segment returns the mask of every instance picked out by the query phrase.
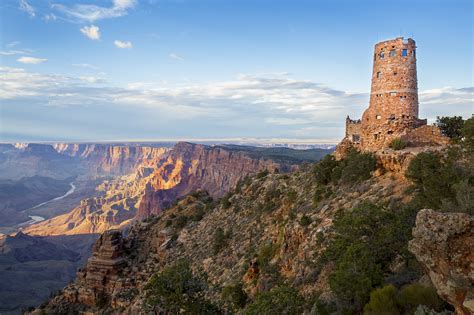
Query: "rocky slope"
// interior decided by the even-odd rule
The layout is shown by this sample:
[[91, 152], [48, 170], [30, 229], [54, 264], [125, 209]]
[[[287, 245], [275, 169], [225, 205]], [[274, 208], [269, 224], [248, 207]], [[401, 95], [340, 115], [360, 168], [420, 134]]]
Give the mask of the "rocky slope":
[[468, 214], [460, 213], [441, 213], [426, 209], [420, 211], [417, 216], [416, 226], [413, 230], [414, 239], [410, 243], [409, 248], [426, 270], [439, 295], [454, 306], [457, 314], [462, 315], [474, 314], [474, 218]]
[[[161, 271], [183, 259], [189, 261], [193, 270], [205, 274], [209, 285], [204, 293], [206, 297], [224, 309], [231, 309], [221, 298], [221, 289], [235, 283], [241, 283], [250, 300], [280, 283], [285, 283], [297, 289], [300, 294], [309, 299], [316, 296], [330, 304], [335, 298], [328, 286], [328, 276], [334, 268], [333, 264], [318, 265], [318, 257], [327, 245], [325, 241], [331, 234], [331, 225], [338, 212], [351, 210], [364, 200], [393, 205], [412, 198], [404, 193], [409, 184], [406, 180], [395, 174], [385, 174], [354, 185], [334, 185], [332, 194], [315, 202], [313, 197], [320, 186], [316, 184], [310, 168], [288, 174], [273, 174], [258, 176], [246, 181], [229, 197], [216, 204], [209, 195], [203, 192], [194, 193], [181, 200], [176, 206], [133, 226], [124, 239], [118, 231], [105, 233], [95, 248], [94, 254], [84, 269], [79, 272], [77, 280], [42, 307], [45, 312], [88, 311], [99, 313], [103, 311], [124, 314], [145, 314], [151, 309], [147, 306], [145, 285], [153, 274]], [[402, 264], [393, 275], [404, 275], [405, 270]], [[216, 232], [223, 228], [223, 238], [216, 242]], [[411, 281], [399, 276], [402, 282]]]

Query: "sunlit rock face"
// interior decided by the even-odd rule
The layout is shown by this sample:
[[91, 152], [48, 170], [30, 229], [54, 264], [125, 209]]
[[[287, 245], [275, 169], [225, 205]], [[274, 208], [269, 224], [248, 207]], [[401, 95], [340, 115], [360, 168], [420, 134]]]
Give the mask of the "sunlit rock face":
[[454, 306], [457, 314], [474, 314], [474, 217], [464, 213], [440, 213], [432, 210], [424, 209], [417, 214], [416, 226], [413, 230], [413, 239], [409, 244], [409, 249], [426, 270], [439, 295], [448, 302]]
[[169, 206], [176, 198], [198, 189], [207, 190], [212, 197], [217, 198], [221, 197], [247, 175], [253, 174], [263, 170], [272, 170], [288, 171], [293, 167], [288, 164], [279, 164], [270, 160], [256, 159], [250, 157], [243, 152], [233, 152], [220, 148], [215, 148], [183, 142], [178, 144], [168, 153], [159, 166], [151, 175], [143, 198], [140, 204], [138, 216], [143, 217], [158, 213], [165, 207]]
[[[95, 163], [103, 169], [120, 161], [123, 169], [132, 165], [137, 165], [134, 173], [104, 183], [97, 188], [103, 193], [99, 197], [89, 198], [84, 200], [70, 212], [28, 227], [25, 231], [30, 234], [37, 235], [64, 235], [100, 233], [113, 228], [122, 228], [130, 224], [137, 219], [143, 219], [153, 214], [157, 214], [170, 205], [178, 198], [198, 189], [207, 190], [212, 197], [217, 198], [221, 197], [241, 180], [247, 176], [263, 170], [273, 171], [277, 169], [281, 171], [288, 171], [296, 166], [286, 163], [277, 163], [267, 159], [249, 157], [245, 152], [227, 150], [220, 147], [210, 147], [202, 145], [187, 143], [179, 143], [170, 150], [151, 148], [141, 148], [144, 150], [134, 151], [134, 155], [140, 152], [139, 156], [130, 157], [130, 151], [119, 150], [125, 157], [110, 158], [115, 154], [105, 155], [99, 155], [104, 163]], [[75, 147], [69, 149], [62, 147], [63, 152], [84, 155], [88, 148], [80, 150]], [[114, 149], [107, 149], [108, 153], [113, 153]], [[139, 160], [132, 163], [127, 161]], [[144, 149], [156, 149], [148, 151]], [[85, 154], [90, 157], [89, 153]]]

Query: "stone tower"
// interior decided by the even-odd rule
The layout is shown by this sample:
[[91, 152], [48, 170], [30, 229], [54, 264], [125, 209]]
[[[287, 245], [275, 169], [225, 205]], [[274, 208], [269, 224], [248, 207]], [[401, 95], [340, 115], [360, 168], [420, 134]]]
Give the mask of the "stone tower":
[[426, 124], [426, 120], [418, 120], [418, 99], [416, 57], [416, 45], [413, 39], [396, 38], [375, 44], [370, 101], [369, 108], [364, 112], [361, 122], [361, 146], [366, 149], [377, 149], [388, 146], [392, 139], [405, 135], [410, 130]]
[[388, 147], [393, 139], [400, 138], [411, 145], [446, 143], [446, 139], [441, 139], [439, 130], [433, 126], [425, 126], [428, 121], [418, 119], [418, 98], [416, 56], [416, 45], [414, 40], [401, 37], [377, 43], [374, 50], [372, 79], [371, 84], [370, 103], [360, 120], [353, 120], [348, 117], [346, 119], [346, 134], [341, 147], [354, 146], [364, 151], [376, 151]]

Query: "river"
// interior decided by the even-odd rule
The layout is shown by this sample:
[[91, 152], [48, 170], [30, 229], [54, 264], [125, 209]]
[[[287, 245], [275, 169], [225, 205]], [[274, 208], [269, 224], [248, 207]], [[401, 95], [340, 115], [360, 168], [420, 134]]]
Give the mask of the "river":
[[60, 200], [68, 196], [74, 192], [76, 188], [76, 187], [72, 181], [70, 184], [71, 188], [63, 195], [52, 199], [45, 202], [43, 202], [27, 210], [32, 210], [47, 204], [54, 201]]

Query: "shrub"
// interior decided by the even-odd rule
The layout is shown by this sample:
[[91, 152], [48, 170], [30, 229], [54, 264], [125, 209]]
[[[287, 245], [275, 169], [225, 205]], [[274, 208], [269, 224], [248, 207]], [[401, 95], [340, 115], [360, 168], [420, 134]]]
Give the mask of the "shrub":
[[264, 271], [268, 266], [270, 261], [272, 260], [276, 253], [279, 247], [277, 244], [269, 243], [260, 247], [257, 256], [259, 267], [263, 269]]
[[322, 160], [314, 165], [313, 172], [315, 176], [316, 182], [321, 185], [326, 185], [330, 183], [332, 179], [332, 176], [334, 168], [339, 164], [332, 155], [326, 155]]
[[254, 302], [247, 307], [245, 314], [252, 315], [263, 315], [284, 314], [291, 315], [302, 314], [304, 309], [304, 300], [295, 289], [287, 286], [275, 287], [270, 291], [258, 293]]
[[205, 214], [205, 211], [203, 207], [199, 206], [200, 207], [197, 207], [191, 217], [192, 220], [194, 221], [198, 221], [202, 220]]
[[159, 310], [164, 313], [181, 314], [202, 314], [219, 313], [218, 308], [203, 298], [203, 291], [205, 287], [205, 283], [193, 275], [188, 263], [185, 261], [179, 261], [176, 265], [165, 268], [162, 272], [155, 274], [145, 286], [146, 296], [146, 303], [150, 306]]
[[224, 287], [222, 291], [222, 299], [226, 302], [230, 304], [234, 309], [239, 309], [245, 307], [246, 303], [247, 303], [248, 297], [242, 287], [242, 283], [237, 283], [237, 284]]
[[291, 189], [289, 189], [287, 193], [287, 199], [290, 204], [293, 204], [295, 202], [297, 198], [297, 194], [295, 190]]
[[231, 194], [227, 193], [221, 200], [221, 202], [223, 209], [226, 209], [230, 208], [231, 204], [230, 200]]
[[300, 225], [304, 227], [310, 225], [312, 222], [311, 218], [305, 215], [303, 215], [300, 220]]
[[376, 169], [376, 160], [372, 153], [361, 153], [355, 150], [351, 150], [343, 161], [343, 167], [341, 171], [341, 178], [343, 182], [349, 183], [353, 183], [369, 179], [371, 177], [371, 173]]
[[370, 298], [369, 303], [366, 304], [364, 308], [364, 315], [399, 315], [400, 313], [396, 303], [397, 289], [392, 285], [387, 285], [383, 287], [375, 290], [370, 293]]
[[329, 283], [332, 291], [342, 300], [348, 303], [359, 310], [367, 301], [370, 293], [372, 289], [380, 284], [382, 280], [382, 272], [378, 265], [374, 261], [372, 254], [368, 248], [362, 244], [351, 244], [344, 252], [343, 256], [337, 260], [335, 271], [329, 276]]
[[215, 230], [213, 238], [213, 248], [214, 254], [218, 254], [221, 250], [223, 248], [227, 245], [228, 241], [231, 237], [232, 236], [232, 232], [233, 231], [229, 230], [226, 232], [221, 228], [220, 227]]
[[398, 212], [390, 211], [384, 208], [368, 202], [363, 202], [351, 210], [341, 211], [337, 214], [333, 222], [333, 236], [326, 249], [319, 257], [319, 264], [335, 261], [336, 267], [329, 282], [331, 288], [339, 299], [357, 307], [362, 307], [368, 300], [371, 290], [381, 284], [382, 274], [390, 271], [389, 266], [393, 258], [397, 256], [408, 257], [407, 243], [411, 236], [411, 229], [414, 223], [415, 217], [411, 208], [401, 208]]
[[326, 198], [331, 195], [332, 192], [330, 188], [326, 186], [319, 186], [318, 189], [317, 187], [313, 196], [313, 205], [316, 206], [319, 202], [325, 198]]
[[266, 169], [262, 171], [261, 170], [258, 174], [257, 172], [256, 178], [259, 179], [266, 177], [268, 174], [269, 176], [269, 171]]
[[435, 124], [439, 127], [443, 135], [444, 135], [454, 140], [460, 140], [462, 134], [461, 130], [462, 130], [464, 124], [464, 120], [461, 116], [445, 117], [440, 117], [438, 116]]
[[418, 191], [418, 197], [423, 207], [428, 207], [436, 209], [440, 209], [442, 204], [448, 202], [457, 205], [456, 196], [459, 190], [463, 193], [470, 190], [465, 188], [461, 182], [464, 178], [472, 183], [472, 174], [455, 161], [460, 158], [454, 153], [452, 154], [448, 152], [447, 157], [442, 158], [439, 154], [431, 152], [421, 152], [411, 162], [405, 174], [414, 184]]
[[188, 217], [184, 215], [181, 215], [177, 217], [174, 222], [174, 226], [179, 229], [184, 228], [186, 225], [188, 221]]
[[471, 154], [474, 150], [474, 117], [471, 117], [465, 121], [464, 125], [461, 131], [462, 133], [463, 140], [460, 144], [467, 149]]
[[394, 138], [389, 145], [389, 147], [395, 150], [400, 150], [404, 149], [407, 145], [407, 144], [403, 139], [399, 138]]
[[430, 308], [438, 311], [442, 309], [444, 303], [437, 294], [435, 289], [431, 287], [427, 287], [417, 283], [404, 287], [401, 291], [398, 298], [398, 302], [403, 309], [404, 309], [406, 313], [413, 313], [416, 309], [418, 305], [424, 305]]

